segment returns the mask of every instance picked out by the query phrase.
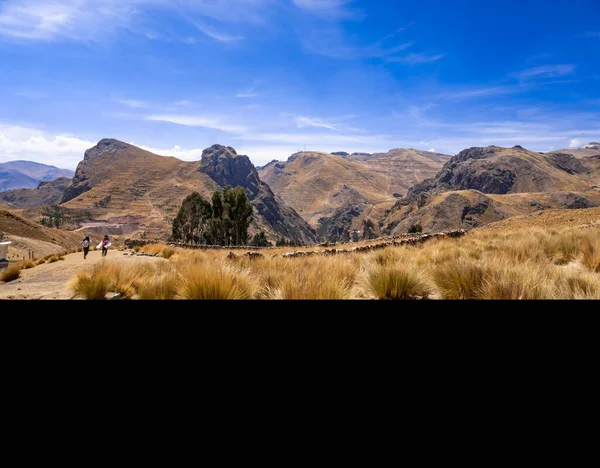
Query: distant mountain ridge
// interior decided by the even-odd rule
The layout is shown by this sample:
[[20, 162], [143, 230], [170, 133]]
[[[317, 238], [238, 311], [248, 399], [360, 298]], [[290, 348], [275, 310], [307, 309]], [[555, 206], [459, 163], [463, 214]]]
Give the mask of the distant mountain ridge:
[[0, 163], [0, 192], [24, 188], [36, 188], [40, 182], [54, 180], [60, 177], [64, 177], [71, 178], [74, 173], [73, 171], [30, 161], [20, 160]]
[[302, 152], [291, 155], [286, 162], [274, 160], [259, 169], [260, 176], [285, 203], [293, 208], [316, 230], [320, 238], [329, 241], [348, 241], [355, 232], [360, 236], [377, 235], [370, 229], [366, 232], [365, 223], [372, 223], [376, 226], [386, 210], [394, 204], [397, 198], [402, 197], [412, 185], [436, 174], [451, 156], [411, 149], [393, 149], [386, 153], [351, 153], [340, 151], [333, 154], [321, 152]]
[[404, 232], [413, 224], [420, 224], [424, 230], [467, 228], [475, 227], [515, 215], [550, 209], [573, 209], [600, 206], [600, 156], [577, 158], [570, 154], [560, 152], [543, 154], [527, 150], [519, 146], [508, 148], [489, 146], [485, 147], [473, 147], [462, 151], [447, 162], [434, 178], [427, 179], [411, 187], [405, 198], [397, 201], [381, 220], [380, 225], [384, 234], [396, 234]]
[[[220, 145], [214, 145], [204, 150], [201, 161], [186, 162], [173, 157], [160, 156], [137, 147], [114, 139], [103, 139], [94, 147], [87, 150], [63, 196], [61, 202], [67, 208], [91, 211], [96, 221], [103, 221], [108, 225], [122, 225], [123, 232], [145, 231], [160, 238], [166, 238], [170, 233], [170, 220], [175, 217], [184, 198], [195, 190], [209, 200], [214, 191], [227, 185], [244, 187], [255, 210], [255, 222], [250, 231], [264, 230], [272, 239], [282, 237], [307, 244], [316, 242], [315, 232], [294, 210], [284, 205], [260, 179], [257, 171], [247, 156], [237, 154], [233, 148]], [[94, 228], [108, 229], [95, 221]]]

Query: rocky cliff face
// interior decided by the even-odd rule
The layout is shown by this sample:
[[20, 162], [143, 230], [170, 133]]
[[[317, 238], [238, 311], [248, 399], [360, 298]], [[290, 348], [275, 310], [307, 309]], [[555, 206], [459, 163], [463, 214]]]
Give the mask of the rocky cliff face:
[[453, 190], [475, 190], [488, 194], [499, 194], [569, 190], [587, 190], [593, 185], [594, 171], [570, 154], [559, 153], [544, 155], [526, 150], [519, 146], [508, 149], [494, 146], [484, 147], [475, 147], [464, 150], [450, 160], [433, 179], [427, 179], [409, 189], [406, 198], [397, 203], [401, 205], [416, 204], [422, 206], [430, 196]]
[[259, 215], [263, 217], [276, 233], [294, 241], [306, 244], [316, 243], [316, 233], [298, 214], [295, 210], [286, 205], [276, 197], [268, 185], [261, 181], [258, 172], [248, 157], [244, 155], [238, 155], [233, 148], [220, 145], [214, 145], [203, 152], [199, 171], [207, 175], [222, 187], [229, 185], [233, 187], [240, 186], [245, 187], [249, 199]]
[[65, 203], [90, 190], [94, 185], [95, 180], [99, 174], [95, 170], [97, 165], [101, 163], [100, 158], [104, 155], [105, 158], [110, 155], [114, 155], [121, 151], [125, 151], [133, 147], [132, 146], [117, 140], [111, 139], [103, 139], [94, 147], [85, 152], [83, 161], [78, 164], [75, 174], [65, 191], [62, 198], [61, 203]]
[[543, 154], [529, 151], [519, 146], [508, 148], [490, 146], [485, 148], [474, 147], [462, 151], [447, 162], [434, 178], [426, 179], [410, 188], [405, 198], [398, 200], [392, 209], [387, 212], [381, 221], [380, 226], [385, 234], [403, 232], [413, 224], [422, 224], [424, 229], [449, 229], [474, 227], [518, 214], [523, 214], [536, 210], [551, 209], [573, 209], [595, 206], [598, 201], [598, 192], [590, 193], [600, 181], [600, 171], [590, 158], [577, 159], [572, 154], [560, 153]]

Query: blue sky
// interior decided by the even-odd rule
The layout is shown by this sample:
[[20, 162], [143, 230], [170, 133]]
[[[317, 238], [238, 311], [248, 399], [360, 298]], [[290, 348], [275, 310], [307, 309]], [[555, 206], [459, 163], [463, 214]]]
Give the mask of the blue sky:
[[537, 151], [548, 151], [600, 140], [600, 0], [409, 1], [353, 0], [0, 0], [0, 161], [28, 159], [74, 169], [84, 152], [101, 138], [112, 137], [186, 160], [199, 160], [203, 149], [215, 143], [232, 146], [259, 165], [274, 159], [284, 159], [299, 149], [331, 151], [385, 151], [400, 146], [455, 154], [466, 147], [491, 145], [510, 146], [518, 144]]

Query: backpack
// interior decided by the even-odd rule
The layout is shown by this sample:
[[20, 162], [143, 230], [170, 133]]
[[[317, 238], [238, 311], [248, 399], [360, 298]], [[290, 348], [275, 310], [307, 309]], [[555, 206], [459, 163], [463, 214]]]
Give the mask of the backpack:
[[84, 240], [83, 243], [82, 242], [84, 248], [88, 248], [90, 246], [90, 242], [88, 240]]

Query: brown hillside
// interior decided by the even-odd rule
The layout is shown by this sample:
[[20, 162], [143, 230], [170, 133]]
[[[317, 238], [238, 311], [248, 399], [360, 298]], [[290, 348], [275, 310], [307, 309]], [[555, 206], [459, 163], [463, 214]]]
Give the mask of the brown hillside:
[[23, 209], [33, 208], [44, 205], [56, 205], [60, 203], [62, 199], [65, 190], [70, 182], [70, 178], [62, 177], [49, 182], [41, 182], [36, 189], [19, 189], [0, 193], [0, 199], [12, 208]]
[[87, 151], [63, 197], [63, 205], [70, 209], [91, 211], [93, 219], [86, 223], [82, 223], [82, 227], [100, 233], [144, 233], [150, 237], [165, 238], [170, 234], [170, 221], [175, 217], [184, 198], [195, 190], [207, 199], [216, 190], [227, 184], [244, 186], [255, 209], [255, 231], [262, 229], [272, 238], [282, 235], [290, 239], [310, 243], [315, 241], [314, 232], [293, 210], [280, 204], [265, 184], [261, 183], [254, 167], [246, 156], [238, 155], [233, 148], [216, 145], [203, 151], [202, 161], [185, 162], [175, 158], [156, 155], [131, 145], [113, 139], [105, 139]]
[[600, 182], [600, 164], [593, 158], [578, 159], [565, 153], [542, 154], [526, 150], [520, 147], [508, 148], [490, 146], [485, 148], [471, 148], [461, 152], [450, 160], [434, 178], [425, 180], [410, 189], [405, 199], [399, 200], [381, 221], [383, 233], [402, 233], [414, 224], [421, 224], [425, 230], [437, 230], [475, 227], [517, 215], [548, 209], [573, 209], [594, 207], [600, 205], [600, 192], [597, 188]]
[[362, 153], [355, 153], [351, 155], [345, 156], [346, 159], [364, 164], [367, 168], [375, 172], [389, 176], [393, 179], [390, 189], [393, 193], [398, 193], [404, 195], [411, 186], [435, 175], [452, 156], [443, 154], [413, 149], [410, 149], [393, 149], [386, 153], [377, 153], [370, 155]]
[[543, 210], [564, 209], [577, 210], [585, 208], [600, 206], [600, 191], [580, 192], [542, 192], [499, 195], [495, 194], [485, 194], [474, 190], [446, 192], [439, 194], [420, 209], [413, 206], [397, 206], [382, 218], [383, 232], [387, 234], [397, 234], [406, 233], [411, 226], [420, 224], [425, 232], [436, 232], [461, 228], [469, 229], [481, 226], [515, 216], [533, 213]]
[[4, 234], [5, 239], [14, 243], [9, 248], [9, 259], [14, 257], [21, 258], [28, 255], [28, 251], [32, 251], [36, 257], [42, 257], [49, 254], [67, 251], [78, 248], [83, 236], [81, 233], [73, 233], [62, 230], [47, 228], [41, 225], [27, 220], [7, 210], [0, 210], [0, 232]]
[[502, 232], [534, 227], [549, 229], [586, 228], [592, 226], [600, 226], [600, 206], [594, 208], [571, 210], [555, 210], [539, 211], [535, 213], [526, 215], [515, 216], [501, 221], [489, 224], [477, 229], [484, 231]]
[[260, 176], [284, 202], [296, 210], [311, 226], [315, 228], [321, 237], [329, 241], [348, 240], [352, 230], [360, 230], [363, 220], [372, 219], [376, 224], [383, 212], [393, 204], [393, 180], [391, 176], [374, 171], [364, 164], [326, 153], [314, 152], [302, 152], [293, 155], [285, 162], [271, 162], [260, 170]]
[[600, 156], [600, 143], [596, 142], [592, 142], [585, 145], [580, 148], [575, 149], [571, 148], [559, 150], [553, 153], [563, 153], [570, 154], [578, 158], [583, 158], [595, 156]]

